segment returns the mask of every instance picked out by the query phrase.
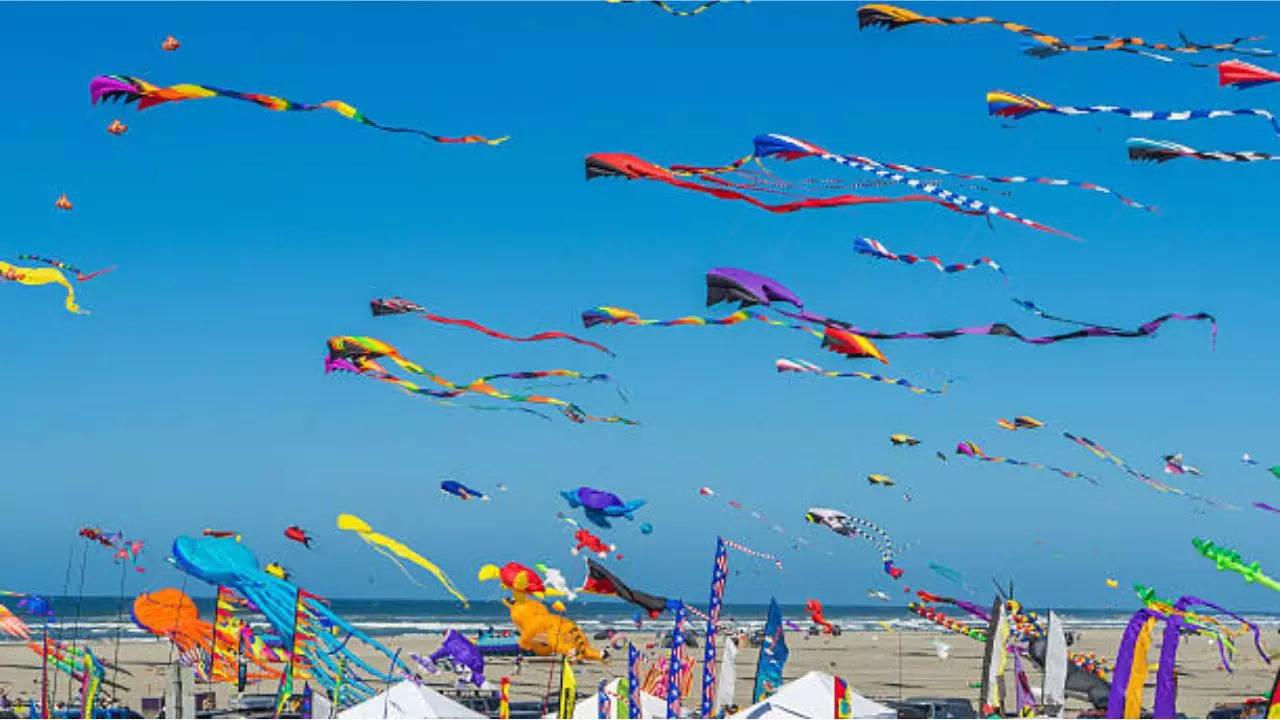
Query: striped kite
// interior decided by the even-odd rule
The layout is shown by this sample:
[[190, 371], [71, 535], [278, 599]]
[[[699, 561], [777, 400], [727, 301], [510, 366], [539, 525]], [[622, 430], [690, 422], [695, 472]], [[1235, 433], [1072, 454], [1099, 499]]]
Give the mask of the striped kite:
[[[561, 399], [543, 395], [506, 393], [493, 388], [491, 381], [501, 378], [528, 380], [548, 378], [571, 378], [588, 382], [608, 380], [610, 376], [603, 374], [589, 375], [565, 369], [500, 373], [484, 376], [464, 385], [456, 384], [405, 358], [395, 347], [374, 338], [362, 336], [333, 336], [328, 341], [328, 355], [325, 361], [325, 372], [342, 371], [351, 372], [393, 384], [410, 393], [439, 398], [454, 398], [465, 393], [474, 393], [505, 401], [553, 405], [572, 421], [578, 423], [589, 421], [635, 425], [635, 422], [618, 416], [600, 417], [587, 414], [578, 406]], [[426, 378], [448, 390], [433, 390], [394, 376], [378, 363], [379, 358], [388, 358], [403, 370]]]
[[945, 392], [946, 386], [939, 390], [917, 387], [905, 379], [885, 377], [877, 374], [854, 371], [837, 372], [825, 370], [813, 363], [800, 359], [779, 358], [775, 362], [775, 369], [780, 373], [790, 372], [800, 374], [811, 374], [834, 378], [852, 377], [882, 382], [899, 386], [917, 394], [941, 394]]
[[913, 264], [923, 261], [932, 265], [940, 272], [951, 274], [985, 265], [998, 272], [1007, 279], [1003, 269], [989, 257], [980, 257], [967, 264], [961, 263], [945, 264], [936, 256], [921, 256], [905, 253], [900, 255], [892, 252], [880, 242], [871, 238], [861, 237], [854, 241], [854, 250], [859, 253], [886, 260], [898, 261], [908, 264]]
[[1117, 114], [1141, 120], [1182, 121], [1196, 119], [1210, 119], [1241, 116], [1257, 116], [1266, 119], [1276, 133], [1280, 135], [1280, 123], [1272, 112], [1264, 109], [1243, 109], [1227, 110], [1223, 109], [1171, 110], [1137, 110], [1111, 105], [1095, 105], [1082, 107], [1058, 106], [1028, 95], [1021, 95], [1001, 90], [997, 90], [986, 93], [989, 115], [1014, 119], [1041, 112], [1070, 116], [1103, 113]]
[[397, 314], [415, 314], [419, 317], [437, 323], [462, 326], [496, 338], [518, 342], [529, 342], [553, 339], [565, 339], [578, 344], [594, 348], [613, 356], [614, 353], [602, 345], [558, 331], [547, 331], [524, 337], [515, 337], [486, 327], [467, 319], [451, 318], [437, 315], [417, 303], [397, 297], [385, 299], [375, 299], [370, 301], [371, 310], [374, 317]]
[[1254, 41], [1258, 37], [1240, 37], [1224, 43], [1205, 44], [1192, 42], [1182, 35], [1180, 44], [1149, 43], [1138, 37], [1117, 37], [1100, 35], [1078, 38], [1076, 42], [1092, 42], [1101, 44], [1077, 45], [1018, 23], [986, 16], [972, 17], [936, 17], [923, 15], [907, 9], [887, 4], [868, 4], [858, 9], [859, 28], [880, 27], [892, 30], [911, 24], [948, 25], [964, 25], [991, 24], [1026, 37], [1024, 54], [1039, 58], [1046, 58], [1064, 52], [1119, 51], [1145, 55], [1164, 60], [1169, 59], [1146, 51], [1153, 50], [1177, 53], [1222, 52], [1254, 56], [1272, 56], [1271, 50], [1237, 47], [1240, 43]]
[[839, 534], [849, 538], [862, 537], [876, 544], [880, 551], [884, 571], [895, 579], [902, 577], [904, 571], [894, 565], [894, 552], [891, 538], [884, 530], [874, 523], [830, 508], [812, 507], [806, 511], [805, 518], [808, 522], [822, 525]]
[[314, 104], [298, 103], [284, 98], [263, 94], [242, 92], [192, 84], [182, 84], [166, 87], [158, 87], [138, 78], [122, 75], [101, 75], [93, 78], [89, 85], [91, 101], [94, 105], [100, 100], [123, 100], [126, 104], [136, 102], [140, 111], [162, 103], [221, 96], [254, 103], [272, 111], [297, 111], [308, 112], [324, 108], [331, 110], [347, 118], [385, 132], [414, 134], [438, 143], [477, 143], [496, 145], [508, 139], [507, 136], [492, 140], [476, 135], [449, 137], [432, 134], [419, 129], [387, 126], [376, 123], [362, 114], [354, 107], [340, 100], [330, 100]]
[[1176, 158], [1190, 158], [1204, 160], [1226, 162], [1247, 162], [1280, 160], [1280, 156], [1258, 151], [1200, 151], [1185, 145], [1168, 141], [1143, 138], [1129, 138], [1126, 142], [1129, 159], [1137, 161], [1153, 161], [1157, 163], [1163, 163]]
[[1014, 431], [1021, 429], [1037, 429], [1043, 427], [1044, 423], [1030, 416], [1017, 416], [1011, 421], [1001, 418], [997, 419], [997, 424], [1005, 430]]

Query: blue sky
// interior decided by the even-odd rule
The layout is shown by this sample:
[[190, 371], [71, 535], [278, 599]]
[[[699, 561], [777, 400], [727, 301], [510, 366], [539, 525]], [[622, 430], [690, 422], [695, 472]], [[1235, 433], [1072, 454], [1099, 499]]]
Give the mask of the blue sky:
[[[633, 523], [602, 534], [624, 553], [617, 572], [641, 588], [703, 601], [715, 533], [785, 557], [785, 574], [735, 555], [729, 600], [859, 602], [868, 586], [893, 590], [871, 547], [804, 524], [806, 506], [832, 506], [878, 522], [894, 536], [909, 585], [948, 589], [927, 562], [961, 569], [984, 594], [991, 574], [1015, 578], [1027, 600], [1064, 606], [1131, 606], [1132, 595], [1104, 587], [1106, 576], [1261, 609], [1275, 599], [1198, 559], [1188, 540], [1202, 534], [1267, 563], [1277, 517], [1247, 507], [1254, 499], [1280, 505], [1280, 480], [1237, 462], [1242, 451], [1277, 464], [1275, 167], [1181, 161], [1155, 167], [1126, 161], [1125, 137], [1167, 138], [1205, 149], [1272, 151], [1278, 138], [1256, 117], [1171, 125], [1110, 117], [1030, 117], [1009, 130], [985, 114], [984, 92], [998, 87], [1064, 104], [1112, 103], [1137, 108], [1280, 107], [1274, 86], [1241, 93], [1216, 87], [1215, 72], [1116, 53], [1075, 54], [1039, 61], [1020, 56], [1017, 36], [989, 27], [857, 31], [855, 4], [727, 4], [684, 20], [639, 4], [7, 5], [0, 46], [16, 83], [0, 123], [0, 194], [6, 202], [5, 259], [26, 251], [120, 270], [78, 288], [88, 316], [67, 315], [54, 288], [1, 287], [0, 320], [6, 330], [6, 543], [25, 552], [7, 562], [4, 586], [60, 593], [76, 527], [92, 523], [148, 539], [147, 574], [128, 579], [133, 592], [182, 582], [163, 560], [173, 536], [215, 526], [239, 530], [263, 560], [282, 561], [306, 587], [334, 596], [446, 597], [416, 588], [333, 522], [350, 511], [437, 561], [477, 599], [497, 595], [473, 578], [480, 563], [514, 560], [576, 569], [558, 491], [584, 484], [646, 499], [647, 537]], [[883, 329], [925, 330], [1005, 321], [1036, 335], [1065, 329], [1017, 310], [1011, 293], [1065, 316], [1129, 327], [1169, 311], [1213, 311], [1222, 323], [1216, 351], [1203, 324], [1169, 324], [1156, 339], [1082, 341], [1035, 348], [999, 338], [883, 342], [892, 373], [926, 385], [961, 377], [945, 397], [922, 397], [872, 382], [776, 376], [775, 357], [803, 357], [833, 368], [871, 369], [826, 353], [799, 334], [768, 328], [596, 328], [587, 334], [619, 352], [617, 360], [568, 343], [512, 344], [406, 317], [370, 319], [367, 300], [394, 294], [513, 333], [578, 329], [578, 311], [612, 303], [658, 318], [700, 312], [706, 268], [740, 266], [781, 279], [817, 311]], [[1014, 186], [1001, 205], [1084, 238], [1082, 243], [920, 204], [810, 211], [781, 216], [653, 183], [582, 179], [585, 154], [621, 150], [661, 163], [715, 164], [744, 155], [758, 132], [784, 132], [839, 151], [966, 171], [1090, 179], [1163, 209], [1154, 215], [1078, 189]], [[616, 375], [630, 401], [605, 386], [553, 389], [598, 414], [620, 413], [644, 422], [638, 429], [442, 408], [370, 381], [321, 374], [325, 338], [369, 333], [449, 378], [555, 366]], [[1202, 41], [1280, 32], [1280, 11], [1265, 5], [1006, 4], [929, 6], [940, 15], [998, 14], [1064, 37], [1109, 32], [1172, 40], [1181, 28]], [[158, 84], [201, 83], [312, 102], [340, 97], [379, 122], [449, 134], [512, 135], [499, 147], [435, 145], [367, 129], [331, 113], [281, 114], [217, 98], [147, 109], [89, 106], [86, 82], [98, 73], [136, 74]], [[1197, 515], [1191, 502], [1159, 494], [1060, 437], [1063, 429], [1090, 437], [1153, 474], [1163, 453], [1180, 451], [1205, 474], [1183, 484], [1246, 507]], [[953, 276], [854, 255], [850, 244], [858, 235], [955, 263], [988, 254], [1008, 269], [1008, 289], [986, 269]], [[1023, 468], [932, 456], [971, 439], [991, 453], [1071, 467], [1101, 479], [1101, 488]], [[733, 498], [812, 540], [814, 551], [791, 552], [765, 527], [723, 505]], [[444, 477], [493, 492], [492, 503], [462, 503], [437, 492]], [[810, 159], [779, 170], [788, 177], [863, 177]], [[114, 592], [118, 576], [105, 556], [88, 573], [86, 592]], [[1048, 423], [1043, 431], [1006, 434], [994, 419], [1029, 413]], [[319, 541], [310, 553], [282, 538], [290, 523], [312, 529]], [[914, 502], [862, 480], [885, 472], [911, 488]], [[889, 447], [888, 434], [908, 431], [925, 442], [911, 451]], [[69, 215], [51, 207], [62, 191], [77, 205]], [[120, 139], [103, 131], [117, 117], [131, 126]], [[169, 32], [184, 43], [174, 54], [158, 49]]]

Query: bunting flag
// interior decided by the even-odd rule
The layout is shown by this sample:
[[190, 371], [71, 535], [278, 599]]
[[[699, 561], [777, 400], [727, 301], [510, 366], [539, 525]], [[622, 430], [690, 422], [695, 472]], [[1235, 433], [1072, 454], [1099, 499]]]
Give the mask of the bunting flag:
[[702, 688], [701, 717], [709, 718], [714, 716], [714, 689], [716, 678], [716, 655], [715, 638], [719, 621], [727, 579], [727, 554], [725, 541], [718, 537], [715, 552], [709, 602], [705, 646]]

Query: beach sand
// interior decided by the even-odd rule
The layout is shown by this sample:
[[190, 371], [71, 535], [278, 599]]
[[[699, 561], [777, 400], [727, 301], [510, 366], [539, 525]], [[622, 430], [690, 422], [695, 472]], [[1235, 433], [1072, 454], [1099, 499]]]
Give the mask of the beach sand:
[[[784, 672], [787, 681], [814, 669], [840, 675], [858, 692], [873, 699], [892, 700], [914, 696], [962, 697], [976, 702], [977, 691], [968, 686], [980, 677], [982, 644], [964, 637], [934, 632], [878, 632], [862, 631], [833, 636], [804, 637], [798, 633], [787, 634], [790, 656]], [[1192, 717], [1203, 716], [1216, 702], [1267, 694], [1276, 670], [1258, 658], [1249, 639], [1241, 639], [1231, 675], [1221, 669], [1217, 649], [1206, 638], [1185, 638], [1178, 655], [1179, 710]], [[123, 642], [119, 647], [119, 665], [133, 675], [118, 674], [118, 682], [129, 687], [119, 698], [139, 710], [142, 697], [163, 696], [165, 668], [174, 656], [165, 640]], [[553, 693], [558, 683], [558, 663], [544, 658], [527, 659], [517, 674], [513, 658], [489, 658], [485, 676], [496, 683], [502, 675], [511, 677], [511, 700], [541, 700], [550, 682]], [[40, 670], [36, 655], [22, 645], [0, 645], [0, 684], [12, 697], [38, 697]], [[580, 697], [593, 693], [600, 679], [616, 677], [626, 672], [625, 649], [603, 663], [579, 663], [575, 668]], [[1113, 658], [1121, 634], [1118, 628], [1074, 628], [1080, 634], [1072, 650]], [[758, 649], [742, 646], [737, 659], [735, 702], [743, 708], [749, 704]], [[381, 638], [387, 646], [426, 655], [439, 646], [440, 636], [416, 634]], [[698, 707], [702, 669], [699, 662], [685, 708]], [[448, 672], [425, 678], [428, 685], [451, 688], [453, 677]], [[66, 676], [58, 678], [56, 700], [66, 701], [70, 698]], [[641, 649], [655, 641], [652, 632], [629, 634]], [[218, 705], [224, 707], [234, 689], [224, 685], [217, 687]], [[940, 659], [935, 652], [934, 641], [950, 644], [949, 659]], [[1031, 685], [1039, 692], [1042, 674], [1028, 662]], [[274, 682], [251, 686], [248, 692], [274, 693]], [[1156, 632], [1148, 661], [1158, 661], [1160, 634]], [[114, 659], [115, 647], [99, 645], [98, 653], [108, 660]], [[1069, 714], [1085, 708], [1084, 702], [1069, 700]], [[1145, 704], [1150, 707], [1154, 672], [1149, 676]], [[700, 661], [704, 652], [701, 647], [690, 652]], [[1006, 685], [1012, 693], [1012, 672], [1006, 674]], [[380, 666], [386, 659], [369, 657]], [[651, 648], [649, 654], [670, 652]], [[593, 641], [597, 647], [605, 647], [605, 641]]]

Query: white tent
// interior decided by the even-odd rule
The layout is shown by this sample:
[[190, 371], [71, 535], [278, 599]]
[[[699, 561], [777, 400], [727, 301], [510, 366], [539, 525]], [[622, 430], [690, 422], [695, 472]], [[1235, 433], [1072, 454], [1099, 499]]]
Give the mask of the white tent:
[[338, 713], [338, 718], [359, 720], [421, 718], [481, 718], [485, 717], [427, 687], [405, 680], [393, 686], [389, 690]]
[[[831, 718], [834, 714], [834, 701], [835, 685], [833, 676], [824, 672], [812, 671], [797, 679], [781, 686], [775, 694], [731, 717], [734, 718]], [[863, 697], [851, 689], [851, 716], [855, 718], [897, 718], [897, 711]]]
[[[640, 694], [641, 718], [666, 718], [667, 709], [665, 700], [642, 691]], [[577, 703], [574, 709], [573, 718], [582, 719], [598, 718], [598, 701], [597, 694], [593, 692], [591, 696]], [[617, 689], [619, 680], [615, 679], [606, 684], [606, 692], [615, 704], [610, 710], [609, 717], [617, 717]], [[700, 702], [700, 696], [695, 696], [692, 702]], [[685, 698], [685, 705], [688, 705], [689, 699]], [[554, 713], [545, 717], [555, 717]], [[621, 701], [626, 702], [625, 697]]]

